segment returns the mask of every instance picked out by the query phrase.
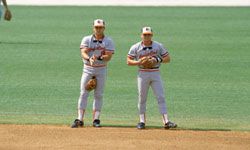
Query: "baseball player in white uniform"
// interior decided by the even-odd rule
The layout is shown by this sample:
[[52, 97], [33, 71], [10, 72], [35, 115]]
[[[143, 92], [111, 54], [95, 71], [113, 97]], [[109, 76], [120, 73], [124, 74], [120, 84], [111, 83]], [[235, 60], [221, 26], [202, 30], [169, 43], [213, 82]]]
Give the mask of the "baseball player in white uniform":
[[112, 39], [105, 35], [104, 34], [105, 26], [105, 22], [101, 19], [95, 19], [93, 25], [93, 34], [88, 36], [83, 37], [82, 41], [80, 45], [81, 54], [84, 64], [82, 78], [81, 77], [80, 96], [78, 102], [78, 117], [71, 126], [72, 128], [83, 127], [84, 123], [84, 115], [87, 104], [87, 100], [89, 93], [85, 88], [85, 86], [90, 79], [95, 76], [97, 80], [97, 85], [94, 90], [93, 113], [93, 127], [100, 127], [100, 119], [99, 119], [102, 106], [103, 102], [103, 94], [105, 79], [106, 78], [107, 62], [110, 61], [115, 49]]
[[[149, 87], [152, 87], [155, 96], [158, 102], [158, 107], [163, 119], [164, 127], [165, 129], [174, 128], [178, 125], [170, 121], [168, 117], [165, 97], [164, 92], [163, 84], [161, 79], [160, 74], [159, 68], [162, 63], [169, 63], [170, 61], [170, 56], [168, 50], [160, 43], [152, 40], [153, 34], [152, 28], [150, 27], [144, 27], [142, 28], [141, 37], [142, 41], [139, 42], [133, 45], [130, 49], [128, 53], [127, 60], [127, 64], [131, 66], [138, 66], [139, 68], [137, 79], [138, 83], [138, 102], [139, 116], [140, 120], [137, 126], [138, 129], [145, 129], [146, 117], [145, 118], [146, 108], [146, 103], [148, 91]], [[141, 64], [141, 58], [147, 56], [152, 57], [155, 62], [155, 65], [151, 68], [144, 68]]]

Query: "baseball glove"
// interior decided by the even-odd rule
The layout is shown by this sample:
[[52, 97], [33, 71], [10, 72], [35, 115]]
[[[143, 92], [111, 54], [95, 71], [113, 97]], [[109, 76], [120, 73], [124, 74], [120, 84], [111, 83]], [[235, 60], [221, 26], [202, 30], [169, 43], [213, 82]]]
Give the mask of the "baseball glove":
[[95, 76], [93, 76], [87, 83], [85, 87], [86, 90], [89, 91], [90, 91], [96, 88], [97, 84], [97, 81]]
[[140, 60], [140, 65], [144, 67], [142, 68], [149, 69], [150, 69], [154, 67], [157, 63], [156, 59], [153, 57], [149, 56], [145, 56], [146, 57], [142, 57]]
[[6, 10], [4, 15], [4, 19], [8, 21], [10, 21], [12, 17], [12, 15], [10, 11], [8, 10]]

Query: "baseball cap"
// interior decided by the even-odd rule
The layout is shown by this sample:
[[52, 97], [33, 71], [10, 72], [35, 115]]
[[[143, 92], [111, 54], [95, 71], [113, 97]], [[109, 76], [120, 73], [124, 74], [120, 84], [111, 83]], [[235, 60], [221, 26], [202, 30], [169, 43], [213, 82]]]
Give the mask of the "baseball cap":
[[105, 24], [104, 20], [100, 19], [96, 19], [96, 21], [95, 19], [93, 24], [96, 28], [96, 26], [103, 27], [105, 26]]
[[143, 27], [142, 30], [142, 34], [153, 34], [153, 31], [151, 27]]

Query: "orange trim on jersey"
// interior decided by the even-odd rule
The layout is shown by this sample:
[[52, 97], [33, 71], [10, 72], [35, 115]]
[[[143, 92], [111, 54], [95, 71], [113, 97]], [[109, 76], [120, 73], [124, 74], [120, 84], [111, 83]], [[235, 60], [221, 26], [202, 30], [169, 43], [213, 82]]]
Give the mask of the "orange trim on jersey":
[[128, 57], [132, 59], [134, 59], [136, 57], [128, 54], [127, 57]]
[[108, 51], [113, 52], [114, 50], [105, 49], [105, 51]]
[[91, 51], [95, 49], [91, 48], [85, 47], [80, 47], [80, 49], [86, 49], [87, 51]]
[[169, 55], [169, 53], [166, 53], [162, 55], [162, 59], [163, 58]]
[[143, 57], [152, 56], [156, 56], [157, 54], [157, 52], [151, 52], [149, 53], [148, 53], [144, 55], [140, 55], [139, 58], [139, 59]]
[[105, 67], [106, 65], [105, 64], [101, 65], [94, 65], [92, 66], [88, 64], [83, 64], [86, 65], [88, 67], [92, 67], [96, 68], [101, 67]]
[[139, 71], [146, 72], [155, 72], [160, 70], [158, 69], [139, 69]]

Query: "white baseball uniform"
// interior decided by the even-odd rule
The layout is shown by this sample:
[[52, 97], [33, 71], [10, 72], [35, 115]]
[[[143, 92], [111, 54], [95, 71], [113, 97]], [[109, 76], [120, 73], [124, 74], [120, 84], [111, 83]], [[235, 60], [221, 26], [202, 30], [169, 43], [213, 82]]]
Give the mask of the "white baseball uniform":
[[[167, 109], [165, 99], [163, 84], [161, 79], [159, 70], [160, 64], [161, 63], [159, 63], [152, 67], [154, 68], [146, 69], [142, 67], [144, 66], [139, 66], [139, 72], [137, 77], [138, 83], [138, 99], [139, 97], [138, 105], [139, 113], [141, 114], [145, 114], [146, 110], [146, 103], [148, 90], [151, 85], [152, 88], [155, 96], [158, 102], [158, 104], [159, 110], [161, 114], [167, 114]], [[139, 42], [133, 45], [130, 49], [128, 53], [128, 57], [135, 60], [139, 60], [141, 58], [145, 56], [158, 56], [163, 58], [169, 55], [168, 50], [164, 48], [162, 44], [155, 41], [152, 41], [152, 45], [148, 47], [144, 46], [142, 42]]]
[[[106, 75], [106, 68], [107, 62], [106, 62], [102, 60], [97, 60], [93, 63], [92, 67], [89, 61], [84, 59], [83, 60], [84, 65], [83, 70], [83, 74], [82, 74], [80, 90], [81, 90], [80, 95], [78, 102], [78, 109], [81, 109], [85, 110], [87, 105], [87, 100], [89, 93], [89, 91], [85, 90], [85, 86], [89, 79], [95, 76], [97, 80], [97, 86], [95, 90], [94, 91], [94, 95], [93, 110], [101, 111], [103, 99], [103, 93]], [[98, 57], [104, 54], [105, 51], [109, 51], [113, 53], [114, 53], [115, 47], [113, 42], [112, 39], [106, 36], [100, 41], [96, 40], [94, 35], [90, 35], [83, 38], [81, 43], [80, 45], [80, 49], [84, 48], [88, 48], [89, 50], [88, 54], [89, 58], [95, 55]]]

